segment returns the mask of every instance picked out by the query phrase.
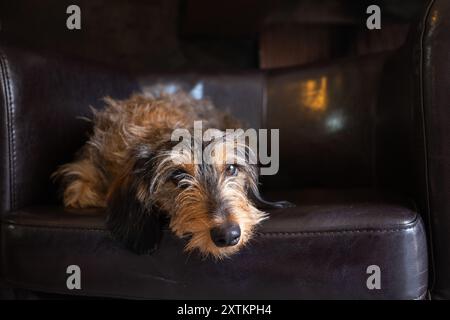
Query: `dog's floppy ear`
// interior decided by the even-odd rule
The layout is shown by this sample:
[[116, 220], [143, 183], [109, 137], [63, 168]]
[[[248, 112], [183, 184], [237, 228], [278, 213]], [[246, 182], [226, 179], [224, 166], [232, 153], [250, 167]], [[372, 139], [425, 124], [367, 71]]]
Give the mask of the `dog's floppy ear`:
[[108, 195], [107, 208], [108, 217], [106, 223], [113, 237], [123, 243], [127, 248], [136, 253], [141, 254], [154, 252], [157, 248], [162, 234], [161, 230], [162, 216], [156, 207], [148, 202], [138, 198], [139, 189], [150, 182], [145, 180], [151, 179], [148, 174], [144, 173], [151, 162], [151, 158], [143, 157], [139, 158], [133, 157], [133, 161], [125, 167], [121, 176], [116, 179], [111, 188]]

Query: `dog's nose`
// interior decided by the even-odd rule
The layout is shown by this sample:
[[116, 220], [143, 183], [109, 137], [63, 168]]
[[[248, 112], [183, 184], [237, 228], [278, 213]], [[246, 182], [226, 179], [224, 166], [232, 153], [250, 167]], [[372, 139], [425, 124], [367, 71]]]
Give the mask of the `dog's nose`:
[[213, 228], [210, 231], [211, 238], [214, 243], [217, 247], [223, 247], [232, 246], [236, 245], [239, 241], [241, 234], [240, 228], [238, 224], [230, 224], [226, 225]]

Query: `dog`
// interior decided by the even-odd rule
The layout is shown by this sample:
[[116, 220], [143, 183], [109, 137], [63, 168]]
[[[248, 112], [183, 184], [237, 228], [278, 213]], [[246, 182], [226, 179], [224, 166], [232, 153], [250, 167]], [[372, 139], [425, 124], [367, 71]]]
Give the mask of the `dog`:
[[[248, 243], [260, 223], [269, 216], [262, 209], [266, 207], [283, 207], [291, 205], [286, 202], [268, 202], [263, 199], [258, 190], [258, 166], [247, 161], [238, 161], [251, 152], [248, 147], [244, 153], [229, 152], [236, 149], [233, 136], [226, 135], [226, 129], [240, 128], [240, 122], [227, 113], [219, 111], [210, 101], [193, 99], [188, 93], [178, 93], [155, 96], [136, 94], [125, 100], [104, 99], [106, 105], [103, 110], [92, 110], [93, 131], [85, 145], [81, 148], [73, 162], [60, 166], [52, 176], [61, 181], [64, 206], [77, 208], [104, 207], [107, 212], [106, 224], [113, 237], [122, 242], [129, 249], [139, 254], [155, 252], [162, 235], [161, 226], [165, 221], [176, 236], [187, 239], [186, 251], [198, 250], [205, 257], [210, 256], [220, 259], [231, 256]], [[193, 122], [201, 120], [204, 129], [213, 128], [222, 134], [209, 142], [186, 143], [184, 153], [174, 150], [175, 143], [172, 139], [173, 130], [180, 129], [193, 133]], [[225, 152], [215, 152], [208, 163], [196, 164], [189, 160], [189, 155], [212, 146], [216, 150], [229, 150]]]

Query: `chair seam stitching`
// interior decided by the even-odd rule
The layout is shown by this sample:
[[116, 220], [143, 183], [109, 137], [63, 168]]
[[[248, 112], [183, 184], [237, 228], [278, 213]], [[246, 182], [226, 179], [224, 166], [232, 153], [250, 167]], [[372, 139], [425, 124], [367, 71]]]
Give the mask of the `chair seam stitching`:
[[[394, 228], [378, 229], [362, 229], [346, 230], [324, 231], [310, 231], [288, 232], [262, 232], [256, 233], [256, 236], [276, 236], [315, 235], [338, 234], [371, 233], [390, 233], [401, 232], [411, 230], [416, 228], [418, 223], [417, 219], [412, 225], [405, 226], [404, 228], [398, 227]], [[26, 228], [37, 229], [55, 229], [71, 231], [90, 231], [107, 232], [107, 229], [97, 228], [84, 228], [80, 227], [78, 228], [59, 226], [43, 226], [29, 225], [17, 223], [6, 222], [2, 222], [2, 225], [6, 227], [9, 226], [14, 226]]]
[[13, 106], [12, 98], [11, 81], [9, 74], [8, 61], [6, 56], [3, 51], [0, 51], [0, 59], [4, 68], [5, 90], [7, 109], [6, 107], [7, 115], [8, 129], [9, 155], [9, 162], [10, 176], [11, 190], [10, 188], [11, 193], [10, 197], [11, 205], [10, 210], [16, 209], [16, 173], [15, 166], [17, 158], [16, 157], [16, 140], [14, 127], [15, 119], [15, 114]]

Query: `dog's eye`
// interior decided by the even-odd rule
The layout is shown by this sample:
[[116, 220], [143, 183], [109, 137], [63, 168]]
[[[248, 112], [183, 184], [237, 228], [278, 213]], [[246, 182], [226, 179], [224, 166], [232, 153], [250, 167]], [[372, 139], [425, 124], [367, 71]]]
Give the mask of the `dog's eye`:
[[235, 176], [237, 175], [239, 170], [238, 170], [237, 166], [233, 165], [227, 165], [225, 169], [225, 174], [228, 176]]
[[185, 183], [180, 182], [187, 176], [187, 172], [181, 169], [177, 169], [179, 170], [175, 170], [171, 175], [171, 179], [178, 187], [183, 189], [187, 187], [188, 185]]

